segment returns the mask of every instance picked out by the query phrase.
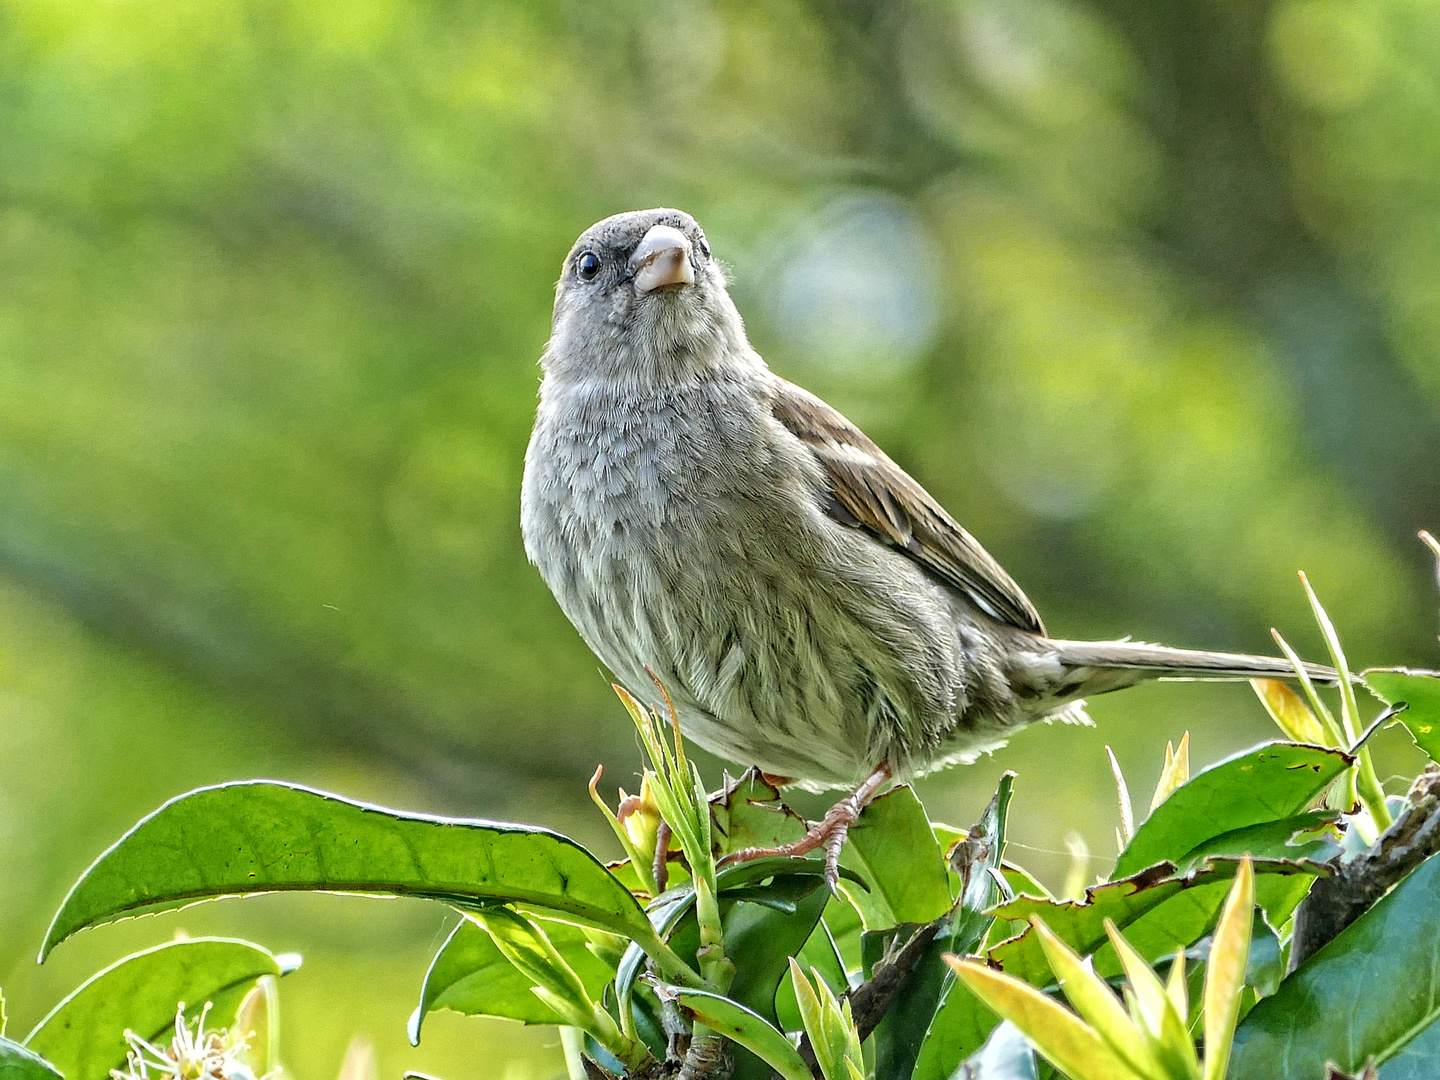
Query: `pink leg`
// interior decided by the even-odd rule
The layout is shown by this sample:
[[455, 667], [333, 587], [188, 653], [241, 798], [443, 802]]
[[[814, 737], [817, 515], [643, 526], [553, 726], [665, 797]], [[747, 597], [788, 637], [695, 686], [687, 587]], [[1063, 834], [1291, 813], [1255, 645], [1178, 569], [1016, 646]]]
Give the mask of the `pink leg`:
[[839, 858], [850, 827], [892, 775], [888, 762], [880, 765], [850, 794], [831, 807], [822, 820], [812, 825], [805, 836], [791, 843], [771, 848], [750, 848], [725, 856], [719, 865], [724, 866], [771, 856], [791, 857], [804, 855], [823, 846], [825, 850], [825, 877], [833, 890], [839, 879]]

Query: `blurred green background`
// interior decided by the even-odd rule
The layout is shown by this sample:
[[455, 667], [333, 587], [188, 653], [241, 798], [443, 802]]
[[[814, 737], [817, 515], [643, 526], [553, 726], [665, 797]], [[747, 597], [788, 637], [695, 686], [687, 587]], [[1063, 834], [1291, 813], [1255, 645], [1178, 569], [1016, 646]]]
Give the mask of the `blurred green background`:
[[[655, 204], [685, 207], [704, 223], [758, 347], [775, 369], [833, 400], [911, 469], [1015, 573], [1061, 636], [1135, 636], [1182, 645], [1268, 650], [1270, 625], [1321, 656], [1293, 571], [1308, 569], [1359, 663], [1438, 664], [1433, 563], [1413, 535], [1440, 517], [1440, 9], [1424, 0], [675, 0], [532, 3], [372, 0], [0, 0], [0, 978], [19, 1034], [86, 973], [177, 931], [238, 933], [308, 958], [282, 988], [291, 1075], [325, 1080], [357, 1031], [376, 1039], [382, 1077], [417, 1067], [451, 1079], [539, 1080], [561, 1068], [552, 1034], [442, 1015], [412, 1051], [402, 1031], [445, 918], [429, 906], [311, 896], [222, 904], [83, 934], [40, 969], [33, 960], [46, 920], [78, 873], [143, 812], [198, 784], [261, 775], [300, 780], [408, 808], [538, 821], [613, 849], [583, 790], [597, 761], [630, 786], [639, 758], [628, 719], [521, 552], [516, 504], [554, 278], [573, 237], [602, 215]], [[1018, 769], [1016, 855], [1058, 886], [1070, 832], [1110, 859], [1117, 814], [1102, 746], [1113, 744], [1145, 806], [1167, 741], [1191, 729], [1197, 765], [1272, 734], [1248, 688], [1161, 684], [1092, 702], [1097, 729], [1036, 728], [988, 761], [922, 783], [932, 814], [970, 823], [1004, 767]], [[1377, 744], [1382, 777], [1415, 767], [1404, 738], [1390, 731]]]

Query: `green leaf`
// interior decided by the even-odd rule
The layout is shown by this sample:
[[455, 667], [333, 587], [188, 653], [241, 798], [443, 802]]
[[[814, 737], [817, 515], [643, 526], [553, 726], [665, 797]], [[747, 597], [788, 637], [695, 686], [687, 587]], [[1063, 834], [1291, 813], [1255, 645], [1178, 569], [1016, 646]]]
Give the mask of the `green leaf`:
[[860, 1040], [847, 999], [842, 1007], [836, 996], [822, 978], [812, 983], [793, 959], [789, 963], [790, 979], [805, 1032], [825, 1080], [845, 1080], [849, 1072], [845, 1062], [863, 1062]]
[[1322, 1075], [1329, 1060], [1352, 1074], [1360, 1071], [1369, 1055], [1385, 1064], [1440, 1017], [1440, 952], [1434, 945], [1440, 938], [1440, 858], [1432, 857], [1283, 981], [1275, 994], [1257, 1003], [1237, 1029], [1228, 1077], [1246, 1080], [1305, 1080]]
[[[466, 1015], [499, 1017], [527, 1024], [560, 1024], [563, 1020], [531, 992], [531, 981], [519, 972], [502, 954], [487, 931], [467, 917], [461, 921], [433, 959], [422, 988], [421, 1000], [408, 1024], [411, 1043], [418, 1045], [423, 1018], [431, 1012], [446, 1009]], [[585, 932], [577, 926], [552, 920], [537, 920], [561, 955], [580, 978], [590, 996], [598, 1001], [606, 985], [614, 978], [614, 970], [591, 951]]]
[[1169, 796], [1138, 829], [1117, 862], [1111, 880], [1124, 879], [1162, 861], [1179, 863], [1208, 840], [1241, 829], [1296, 816], [1306, 810], [1343, 770], [1354, 762], [1353, 757], [1338, 750], [1276, 741], [1257, 747], [1204, 770]]
[[109, 1070], [124, 1064], [127, 1048], [123, 1032], [129, 1028], [151, 1041], [173, 1027], [178, 1002], [186, 1002], [188, 1016], [198, 1015], [205, 1002], [213, 1003], [214, 1025], [221, 1026], [233, 1016], [241, 1000], [260, 977], [281, 975], [295, 968], [262, 948], [243, 941], [214, 938], [199, 938], [171, 942], [131, 955], [92, 977], [58, 1004], [27, 1037], [24, 1044], [53, 1064], [69, 1080], [108, 1080]]
[[0, 1036], [0, 1080], [60, 1080], [61, 1073], [40, 1055], [21, 1045]]
[[[1087, 889], [1085, 901], [1059, 901], [1020, 897], [993, 910], [998, 919], [1026, 919], [1038, 913], [1054, 933], [1083, 956], [1094, 953], [1097, 972], [1107, 977], [1118, 974], [1121, 968], [1104, 932], [1104, 919], [1111, 919], [1143, 956], [1152, 963], [1194, 943], [1215, 924], [1238, 865], [1235, 861], [1216, 860], [1183, 875], [1173, 877], [1166, 863], [1133, 877]], [[1007, 972], [1039, 986], [1051, 984], [1051, 971], [1033, 929], [993, 947], [987, 955]], [[1313, 865], [1256, 859], [1253, 866], [1257, 876], [1271, 877], [1291, 890], [1306, 889], [1320, 868]], [[1257, 880], [1257, 893], [1264, 890]]]
[[228, 1027], [247, 1040], [245, 1061], [255, 1075], [263, 1077], [278, 1067], [279, 1019], [278, 985], [275, 976], [263, 976], [246, 994], [237, 1008], [234, 1019]]
[[[799, 952], [815, 931], [831, 895], [822, 878], [805, 877], [790, 879], [806, 890], [806, 895], [788, 911], [762, 903], [763, 897], [748, 897], [727, 911], [724, 921], [725, 954], [737, 967], [727, 995], [746, 1005], [770, 1021], [774, 1021], [776, 992], [788, 967], [788, 960]], [[775, 885], [782, 887], [790, 883], [777, 877]]]
[[498, 949], [531, 982], [536, 994], [570, 1024], [590, 1032], [603, 1041], [619, 1033], [609, 1030], [613, 1020], [607, 1015], [599, 1018], [601, 1029], [591, 1031], [597, 1019], [596, 1002], [571, 966], [555, 947], [541, 926], [507, 905], [493, 905], [473, 913], [473, 918], [488, 931]]
[[1251, 934], [1254, 918], [1254, 879], [1251, 862], [1247, 858], [1240, 866], [1215, 931], [1206, 967], [1202, 1010], [1205, 1044], [1204, 1080], [1223, 1080], [1233, 1033], [1239, 1014], [1250, 952]]
[[926, 923], [944, 914], [953, 902], [944, 857], [918, 797], [909, 785], [901, 785], [870, 803], [850, 831], [842, 862], [858, 871], [869, 890], [856, 904], [866, 922], [866, 929], [875, 930], [905, 922]]
[[[735, 964], [735, 976], [727, 992], [728, 996], [746, 1006], [769, 1022], [778, 1024], [776, 1006], [778, 988], [789, 981], [783, 979], [791, 956], [799, 952], [816, 930], [822, 913], [831, 897], [823, 878], [807, 877], [791, 879], [808, 890], [788, 911], [759, 902], [762, 898], [736, 902], [725, 911], [723, 919], [725, 956]], [[734, 1080], [768, 1080], [770, 1074], [759, 1061], [743, 1051], [736, 1054]], [[774, 884], [783, 887], [786, 883], [777, 878]]]
[[1440, 760], [1440, 678], [1433, 673], [1424, 673], [1398, 668], [1389, 670], [1375, 669], [1364, 672], [1362, 678], [1373, 694], [1386, 704], [1393, 707], [1404, 703], [1409, 706], [1397, 716], [1409, 731], [1417, 746], [1433, 760]]
[[1296, 860], [1305, 859], [1323, 863], [1340, 852], [1340, 845], [1328, 836], [1314, 835], [1337, 820], [1339, 811], [1325, 810], [1310, 812], [1227, 832], [1208, 839], [1184, 855], [1179, 863], [1181, 869], [1187, 869], [1211, 856], [1222, 855], [1238, 856], [1248, 854], [1256, 858]]
[[863, 971], [862, 940], [864, 930], [863, 921], [858, 910], [843, 886], [827, 907], [822, 919], [825, 924], [846, 971], [856, 977]]
[[71, 890], [45, 937], [41, 959], [58, 943], [82, 928], [223, 896], [304, 890], [414, 896], [444, 901], [459, 907], [502, 900], [524, 903], [633, 938], [652, 938], [650, 924], [633, 895], [578, 843], [548, 830], [474, 820], [450, 819], [386, 810], [295, 785], [258, 780], [200, 789], [171, 801], [142, 821], [99, 858]]
[[1278, 936], [1258, 909], [1253, 916], [1251, 940], [1245, 976], [1245, 985], [1253, 989], [1257, 997], [1262, 998], [1274, 994], [1285, 974], [1286, 954]]
[[[727, 912], [732, 901], [743, 900], [787, 914], [799, 911], [799, 900], [810, 895], [823, 879], [824, 869], [821, 860], [775, 857], [748, 861], [725, 868], [718, 873], [719, 899]], [[687, 884], [663, 894], [648, 906], [648, 916], [657, 935], [668, 943], [687, 964], [696, 965], [695, 952], [699, 945], [694, 888]], [[617, 993], [622, 1009], [630, 1001], [635, 981], [643, 967], [645, 954], [633, 944], [625, 953], [616, 974]], [[842, 875], [855, 876], [853, 872], [842, 868]]]
[[702, 990], [674, 987], [666, 990], [680, 1006], [711, 1030], [732, 1040], [766, 1062], [786, 1080], [813, 1080], [810, 1069], [786, 1037], [762, 1017], [731, 999]]
[[932, 1072], [948, 1077], [963, 1059], [982, 1045], [996, 1019], [982, 1005], [983, 1015], [975, 1015], [976, 1000], [956, 978], [943, 959], [946, 954], [965, 955], [976, 951], [989, 925], [989, 918], [961, 911], [947, 930], [934, 939], [874, 1035], [878, 1074], [921, 1077]]
[[1003, 876], [1013, 892], [1018, 895], [1027, 895], [1039, 898], [1051, 898], [1051, 892], [1027, 871], [1017, 865], [1008, 863], [1002, 863], [1000, 870]]
[[994, 923], [987, 910], [1001, 893], [991, 871], [1001, 864], [1005, 848], [1008, 810], [1015, 774], [1007, 772], [1001, 777], [995, 794], [973, 831], [968, 831], [952, 847], [951, 861], [968, 861], [969, 883], [961, 908], [955, 912], [922, 958], [893, 1007], [875, 1031], [877, 1068], [882, 1076], [947, 1077], [973, 1052], [980, 1048], [997, 1020], [959, 980], [943, 958], [945, 953], [964, 955], [977, 951]]
[[1440, 1020], [1437, 1020], [1408, 1043], [1378, 1070], [1379, 1080], [1435, 1080], [1436, 1062], [1440, 1060]]
[[912, 1074], [912, 1080], [949, 1080], [955, 1070], [957, 1060], [962, 1061], [980, 1050], [991, 1036], [1000, 1022], [999, 1017], [964, 985], [958, 982], [946, 990], [942, 1003], [931, 1019]]
[[751, 769], [726, 787], [723, 798], [711, 804], [717, 854], [722, 855], [753, 847], [777, 847], [799, 839], [805, 835], [807, 826], [804, 820], [783, 804], [777, 788], [765, 781], [756, 769]]

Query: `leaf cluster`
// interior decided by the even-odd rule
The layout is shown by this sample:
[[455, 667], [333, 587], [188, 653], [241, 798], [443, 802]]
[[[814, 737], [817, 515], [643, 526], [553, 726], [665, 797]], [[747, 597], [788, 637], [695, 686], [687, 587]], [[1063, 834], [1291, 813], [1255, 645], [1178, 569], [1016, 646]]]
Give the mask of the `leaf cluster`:
[[[1256, 692], [1289, 739], [1269, 742], [1190, 774], [1187, 740], [1171, 747], [1149, 813], [1138, 823], [1117, 764], [1122, 846], [1113, 872], [1073, 897], [1055, 897], [1007, 855], [1007, 819], [1016, 779], [1007, 773], [982, 818], [967, 830], [932, 821], [912, 788], [902, 784], [869, 803], [849, 835], [833, 892], [818, 858], [770, 857], [724, 865], [727, 854], [793, 842], [807, 826], [753, 770], [708, 795], [673, 720], [621, 692], [650, 759], [639, 792], [613, 810], [591, 789], [628, 856], [608, 865], [562, 834], [517, 824], [406, 813], [291, 784], [257, 780], [200, 789], [160, 806], [105, 852], [71, 889], [44, 938], [40, 959], [75, 932], [222, 897], [297, 890], [422, 898], [451, 909], [459, 921], [430, 964], [408, 1032], [418, 1043], [427, 1015], [440, 1009], [562, 1028], [572, 1076], [650, 1078], [729, 1067], [738, 1080], [1011, 1080], [1063, 1075], [1075, 1080], [1320, 1080], [1328, 1067], [1395, 1080], [1433, 1074], [1440, 1053], [1439, 862], [1418, 857], [1385, 880], [1395, 887], [1308, 956], [1290, 952], [1315, 883], [1348, 873], [1343, 853], [1390, 828], [1390, 808], [1370, 790], [1359, 696], [1342, 692], [1337, 717], [1312, 685], [1301, 694], [1267, 681]], [[0, 1040], [0, 1080], [100, 1080], [137, 1075], [133, 1048], [202, 1021], [239, 1039], [234, 1060], [259, 1077], [276, 1065], [275, 981], [299, 962], [242, 941], [175, 940], [123, 959], [76, 990], [22, 1041]], [[1440, 676], [1382, 669], [1359, 680], [1433, 758], [1440, 750]], [[1424, 833], [1418, 803], [1394, 827]], [[1337, 668], [1345, 658], [1316, 601]]]

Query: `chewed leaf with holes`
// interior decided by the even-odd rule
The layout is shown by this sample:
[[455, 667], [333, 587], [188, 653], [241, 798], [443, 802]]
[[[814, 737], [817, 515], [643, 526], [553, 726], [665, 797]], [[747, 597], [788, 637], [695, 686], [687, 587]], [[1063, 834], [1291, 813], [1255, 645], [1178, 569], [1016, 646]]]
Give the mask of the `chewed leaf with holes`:
[[[1235, 861], [1216, 860], [1183, 875], [1175, 876], [1171, 864], [1158, 865], [1137, 876], [1089, 888], [1084, 902], [1050, 900], [1022, 897], [993, 909], [997, 918], [1015, 920], [1039, 914], [1051, 930], [1082, 955], [1095, 954], [1097, 971], [1108, 978], [1121, 970], [1104, 930], [1105, 919], [1112, 920], [1139, 951], [1152, 961], [1194, 943], [1215, 924], [1238, 865]], [[1052, 971], [1033, 929], [991, 948], [988, 956], [1008, 973], [1042, 987], [1052, 982]], [[1294, 888], [1302, 896], [1314, 875], [1325, 871], [1314, 864], [1256, 859], [1257, 893], [1273, 882], [1287, 907], [1294, 907], [1285, 888]]]

